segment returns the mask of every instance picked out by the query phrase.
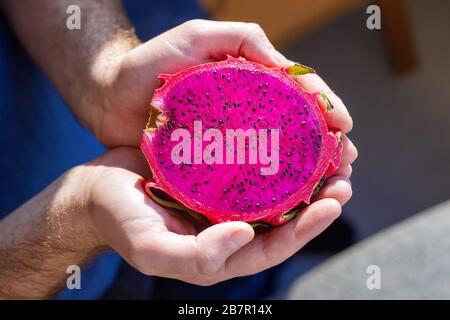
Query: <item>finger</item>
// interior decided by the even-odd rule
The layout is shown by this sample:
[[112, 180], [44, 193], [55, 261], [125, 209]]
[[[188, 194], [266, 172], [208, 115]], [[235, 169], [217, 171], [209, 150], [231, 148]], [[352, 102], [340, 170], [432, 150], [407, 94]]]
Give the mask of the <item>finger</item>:
[[[335, 109], [324, 112], [325, 119], [330, 127], [340, 130], [344, 133], [348, 133], [353, 128], [353, 121], [347, 109], [342, 101], [317, 74], [307, 74], [295, 77], [299, 84], [307, 91], [317, 93], [325, 93]], [[319, 104], [322, 108], [322, 110], [327, 110], [327, 105], [323, 97], [319, 96]]]
[[346, 165], [351, 164], [356, 160], [358, 156], [358, 152], [356, 148], [350, 139], [345, 135], [343, 135], [343, 148], [341, 160], [341, 165]]
[[130, 171], [140, 176], [145, 178], [149, 178], [149, 171], [147, 162], [142, 152], [137, 148], [127, 147], [123, 147], [114, 149], [104, 154], [97, 159], [92, 162], [92, 164], [115, 168], [122, 168]]
[[206, 229], [197, 236], [197, 244], [199, 252], [198, 259], [199, 270], [201, 274], [211, 275], [216, 273], [223, 265], [228, 258], [242, 247], [248, 243], [253, 239], [255, 234], [253, 229], [249, 224], [242, 222], [230, 222], [214, 225]]
[[249, 60], [263, 64], [270, 67], [286, 65], [288, 61], [284, 56], [275, 49], [260, 26], [254, 23], [234, 22], [221, 22], [202, 20], [196, 20], [191, 23], [190, 27], [193, 31], [194, 42], [197, 42], [202, 45], [196, 47], [205, 51], [210, 58], [214, 60], [225, 60], [227, 53], [236, 57], [241, 56]]
[[282, 226], [274, 228], [270, 232], [257, 236], [252, 242], [230, 257], [225, 265], [225, 272], [229, 278], [257, 273], [280, 263], [295, 253], [307, 243], [327, 228], [339, 215], [341, 211], [341, 206], [335, 199], [324, 199], [311, 204], [307, 207], [291, 222]]
[[347, 178], [350, 178], [352, 173], [352, 166], [350, 165], [341, 165], [333, 174], [333, 176], [343, 176]]
[[337, 200], [340, 204], [342, 206], [347, 203], [350, 199], [352, 195], [352, 189], [350, 180], [344, 176], [332, 176], [326, 180], [325, 184], [320, 190], [318, 194], [314, 197], [314, 201], [323, 199], [330, 198]]
[[143, 88], [144, 92], [151, 97], [152, 89], [159, 85], [155, 75], [162, 73], [174, 73], [185, 68], [202, 63], [220, 60], [224, 60], [228, 54], [236, 57], [241, 56], [249, 60], [261, 63], [267, 66], [283, 66], [289, 63], [285, 57], [275, 50], [262, 29], [255, 24], [240, 22], [222, 22], [203, 20], [191, 20], [164, 33], [152, 39], [132, 50], [122, 62], [122, 78], [132, 77], [148, 86]]
[[196, 237], [191, 235], [181, 235], [170, 232], [153, 233], [139, 245], [140, 258], [145, 257], [141, 262], [148, 263], [145, 267], [154, 274], [164, 275], [176, 277], [200, 277], [204, 276], [209, 277], [214, 275], [223, 265], [227, 258], [253, 239], [254, 232], [250, 225], [242, 222], [230, 222], [228, 223], [218, 224], [206, 229]]

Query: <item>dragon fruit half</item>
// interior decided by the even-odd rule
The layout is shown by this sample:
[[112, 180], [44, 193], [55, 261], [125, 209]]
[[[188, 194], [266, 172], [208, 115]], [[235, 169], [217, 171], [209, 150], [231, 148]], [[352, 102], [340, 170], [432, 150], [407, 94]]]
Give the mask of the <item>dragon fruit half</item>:
[[[299, 210], [307, 204], [327, 176], [331, 175], [339, 165], [342, 150], [341, 133], [329, 129], [324, 119], [322, 110], [318, 103], [318, 97], [322, 93], [311, 93], [304, 90], [291, 76], [314, 71], [300, 64], [285, 68], [271, 68], [240, 58], [229, 58], [223, 61], [204, 64], [185, 69], [173, 75], [163, 74], [159, 77], [163, 85], [155, 91], [151, 104], [150, 118], [142, 139], [141, 148], [149, 163], [153, 177], [145, 183], [146, 192], [159, 204], [205, 218], [211, 223], [219, 223], [227, 221], [243, 221], [255, 224], [281, 225], [292, 219]], [[326, 96], [322, 94], [330, 109], [332, 106]]]

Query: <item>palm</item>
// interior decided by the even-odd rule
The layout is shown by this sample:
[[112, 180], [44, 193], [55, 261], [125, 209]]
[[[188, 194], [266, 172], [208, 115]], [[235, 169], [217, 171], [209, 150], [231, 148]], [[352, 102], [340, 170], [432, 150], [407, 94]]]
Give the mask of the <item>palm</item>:
[[[200, 232], [189, 222], [152, 202], [146, 195], [142, 185], [143, 180], [149, 171], [141, 152], [132, 148], [119, 148], [105, 154], [93, 164], [93, 175], [94, 183], [91, 190], [92, 208], [91, 214], [95, 225], [101, 237], [130, 263], [143, 273], [170, 277], [198, 284], [209, 284], [233, 277], [256, 273], [281, 262], [297, 251], [310, 240], [325, 229], [340, 213], [340, 204], [348, 200], [348, 187], [340, 180], [336, 180], [322, 189], [314, 203], [308, 207], [291, 223], [274, 229], [267, 233], [254, 237], [254, 231], [247, 223], [233, 222], [212, 226]], [[230, 237], [237, 234], [239, 238], [230, 244]]]

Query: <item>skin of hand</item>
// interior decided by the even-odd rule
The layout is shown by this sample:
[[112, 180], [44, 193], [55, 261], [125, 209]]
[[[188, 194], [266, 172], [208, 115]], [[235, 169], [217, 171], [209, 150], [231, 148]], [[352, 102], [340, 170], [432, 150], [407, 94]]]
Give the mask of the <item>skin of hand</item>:
[[[143, 178], [149, 171], [139, 151], [132, 148], [120, 148], [111, 151], [89, 164], [74, 168], [62, 178], [0, 222], [0, 259], [2, 265], [0, 277], [11, 295], [24, 296], [29, 292], [35, 292], [35, 297], [45, 297], [54, 292], [66, 275], [64, 271], [67, 264], [84, 263], [104, 248], [111, 247], [144, 274], [174, 278], [199, 285], [209, 285], [231, 278], [255, 273], [280, 263], [293, 254], [332, 223], [340, 214], [342, 205], [351, 198], [351, 164], [357, 157], [356, 149], [348, 138], [344, 136], [344, 150], [341, 166], [333, 177], [328, 180], [311, 205], [305, 208], [292, 222], [257, 236], [247, 223], [231, 222], [213, 226], [199, 232], [188, 222], [153, 203], [145, 194], [142, 188]], [[275, 50], [259, 26], [245, 23], [192, 20], [140, 45], [120, 40], [131, 45], [115, 46], [113, 37], [107, 51], [98, 49], [102, 47], [101, 42], [92, 53], [93, 59], [85, 82], [91, 87], [84, 99], [76, 99], [65, 81], [58, 83], [58, 72], [50, 74], [80, 120], [92, 131], [102, 143], [110, 147], [137, 145], [147, 120], [149, 103], [154, 89], [159, 86], [156, 76], [161, 73], [173, 73], [194, 64], [224, 59], [226, 55], [241, 56], [268, 66], [281, 66], [292, 64]], [[352, 129], [352, 121], [343, 103], [316, 74], [296, 77], [300, 84], [309, 91], [325, 91], [336, 108], [325, 115], [329, 126], [347, 133]], [[37, 57], [46, 70], [53, 70], [52, 61], [41, 62], [43, 54]], [[33, 262], [44, 265], [33, 270]], [[75, 86], [75, 91], [80, 92], [81, 88]], [[40, 256], [34, 255], [35, 248]]]
[[235, 277], [253, 274], [279, 264], [299, 250], [308, 242], [328, 227], [340, 214], [341, 208], [351, 197], [349, 178], [351, 174], [351, 164], [356, 158], [356, 149], [345, 139], [343, 162], [338, 174], [328, 179], [324, 186], [315, 197], [312, 204], [301, 211], [293, 221], [263, 234], [256, 235], [250, 225], [243, 222], [230, 222], [216, 225], [200, 230], [182, 216], [157, 205], [144, 193], [143, 184], [149, 173], [148, 166], [141, 152], [134, 148], [117, 148], [106, 153], [98, 159], [70, 170], [37, 195], [0, 221], [0, 298], [49, 298], [61, 289], [67, 277], [66, 268], [70, 265], [83, 265], [105, 250], [113, 249], [138, 270], [145, 274], [173, 278], [199, 285], [209, 285]]
[[[280, 263], [292, 255], [331, 224], [340, 214], [342, 205], [350, 199], [352, 193], [350, 180], [351, 164], [357, 157], [356, 149], [350, 140], [344, 135], [344, 148], [341, 166], [333, 177], [329, 178], [313, 202], [293, 222], [256, 237], [253, 230], [247, 223], [231, 222], [212, 226], [198, 233], [190, 223], [170, 213], [146, 198], [140, 182], [148, 169], [144, 170], [141, 164], [131, 162], [136, 156], [126, 155], [127, 165], [121, 169], [106, 166], [99, 185], [93, 188], [93, 220], [101, 236], [132, 265], [145, 274], [163, 276], [201, 285], [210, 285], [230, 278], [257, 273]], [[142, 133], [136, 129], [144, 126], [148, 112], [143, 103], [150, 101], [153, 90], [159, 86], [156, 76], [161, 73], [172, 73], [196, 64], [224, 59], [226, 55], [241, 56], [268, 66], [277, 67], [293, 64], [273, 48], [261, 28], [256, 24], [194, 20], [179, 26], [137, 47], [120, 58], [116, 69], [111, 69], [104, 88], [104, 101], [98, 104], [105, 107], [102, 116], [101, 126], [96, 128], [97, 137], [108, 144], [137, 144]], [[343, 103], [315, 73], [296, 77], [297, 81], [307, 90], [313, 92], [325, 92], [335, 107], [324, 115], [329, 126], [347, 133], [352, 129], [352, 121]], [[122, 158], [121, 152], [131, 152], [123, 150], [108, 156], [114, 159]], [[103, 189], [118, 190], [113, 196], [103, 193]], [[108, 128], [123, 127], [118, 136]], [[118, 174], [117, 181], [109, 180], [109, 172]], [[133, 189], [124, 192], [124, 185], [132, 185]], [[320, 105], [325, 109], [325, 101], [319, 99]], [[110, 217], [104, 222], [103, 216]]]
[[[221, 60], [225, 59], [227, 54], [237, 57], [241, 56], [249, 60], [255, 61], [270, 67], [279, 67], [293, 64], [281, 54], [275, 50], [263, 31], [257, 24], [236, 22], [219, 22], [203, 20], [191, 20], [160, 35], [120, 56], [106, 69], [107, 74], [97, 78], [103, 81], [98, 85], [101, 89], [95, 105], [101, 106], [102, 111], [97, 113], [91, 126], [99, 140], [108, 146], [127, 145], [139, 145], [142, 130], [148, 118], [149, 104], [154, 90], [160, 86], [157, 76], [162, 73], [174, 73], [188, 67], [202, 63]], [[330, 126], [340, 129], [345, 133], [350, 131], [352, 127], [352, 121], [343, 103], [330, 89], [319, 76], [314, 74], [296, 77], [300, 84], [310, 91], [322, 91], [326, 93], [337, 109], [328, 115], [327, 120]]]
[[209, 285], [232, 278], [257, 273], [280, 263], [292, 255], [329, 226], [340, 215], [341, 207], [351, 198], [351, 188], [349, 178], [351, 173], [348, 169], [356, 157], [356, 149], [347, 141], [344, 145], [343, 163], [340, 174], [330, 178], [314, 199], [312, 204], [304, 209], [292, 222], [262, 234], [255, 235], [254, 230], [245, 222], [231, 222], [214, 225], [203, 230], [199, 230], [179, 213], [175, 213], [159, 206], [146, 196], [142, 183], [148, 176], [148, 167], [140, 151], [133, 148], [119, 148], [109, 152], [93, 162], [80, 168], [80, 173], [89, 177], [88, 183], [89, 199], [86, 203], [86, 211], [96, 231], [94, 238], [102, 239], [100, 246], [110, 246], [132, 265], [144, 274], [173, 278], [199, 285]]

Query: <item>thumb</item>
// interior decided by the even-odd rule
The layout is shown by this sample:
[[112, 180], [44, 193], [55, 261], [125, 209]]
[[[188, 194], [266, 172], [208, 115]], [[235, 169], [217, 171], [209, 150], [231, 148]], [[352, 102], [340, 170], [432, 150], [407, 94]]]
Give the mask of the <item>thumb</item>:
[[200, 233], [197, 237], [197, 243], [199, 255], [197, 259], [199, 270], [202, 274], [210, 275], [216, 273], [224, 264], [229, 257], [252, 240], [255, 234], [253, 229], [249, 224], [242, 222], [228, 222], [211, 226]]

